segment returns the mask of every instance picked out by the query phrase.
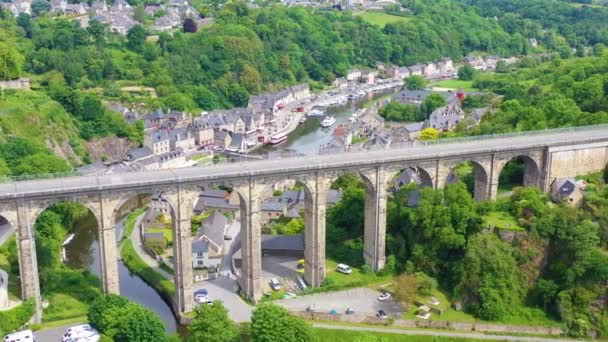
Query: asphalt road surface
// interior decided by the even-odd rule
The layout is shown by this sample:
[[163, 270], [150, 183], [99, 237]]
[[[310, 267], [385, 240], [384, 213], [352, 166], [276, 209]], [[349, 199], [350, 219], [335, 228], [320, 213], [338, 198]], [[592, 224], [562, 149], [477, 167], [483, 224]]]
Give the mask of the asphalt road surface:
[[382, 302], [377, 299], [380, 294], [380, 292], [367, 288], [357, 288], [348, 290], [310, 295], [275, 301], [275, 303], [293, 311], [304, 311], [310, 306], [314, 306], [315, 312], [329, 313], [331, 310], [335, 310], [339, 313], [344, 313], [348, 307], [353, 309], [357, 315], [365, 315], [374, 316], [379, 310], [383, 310], [391, 317], [399, 317], [404, 310], [402, 306], [391, 299]]

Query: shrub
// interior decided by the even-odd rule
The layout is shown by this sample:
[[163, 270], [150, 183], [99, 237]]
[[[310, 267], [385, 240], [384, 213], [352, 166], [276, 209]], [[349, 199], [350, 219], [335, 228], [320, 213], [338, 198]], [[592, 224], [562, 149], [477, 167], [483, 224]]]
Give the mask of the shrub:
[[0, 332], [8, 333], [14, 331], [18, 330], [26, 324], [27, 324], [34, 314], [35, 312], [35, 299], [28, 299], [22, 304], [12, 309], [5, 311], [0, 312]]

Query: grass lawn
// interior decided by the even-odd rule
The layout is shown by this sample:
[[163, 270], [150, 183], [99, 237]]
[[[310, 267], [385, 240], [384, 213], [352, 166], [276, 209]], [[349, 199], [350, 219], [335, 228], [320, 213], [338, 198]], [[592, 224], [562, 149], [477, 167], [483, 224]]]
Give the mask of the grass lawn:
[[[431, 320], [444, 321], [473, 322], [476, 320], [473, 316], [464, 312], [454, 310], [448, 297], [441, 291], [436, 288], [430, 296], [417, 296], [416, 301], [423, 303], [429, 307], [432, 307], [441, 310], [444, 312], [440, 315], [432, 313]], [[408, 312], [404, 313], [402, 317], [408, 319], [417, 319], [416, 316], [418, 310], [416, 306], [412, 305]], [[440, 304], [432, 306], [429, 302], [430, 297], [434, 297], [438, 299]]]
[[499, 211], [493, 211], [488, 214], [483, 216], [482, 218], [484, 222], [487, 226], [493, 226], [500, 229], [516, 231], [524, 231], [525, 229], [519, 225], [514, 217], [505, 212]]
[[432, 87], [449, 88], [453, 89], [457, 89], [456, 90], [461, 88], [466, 91], [473, 91], [478, 89], [472, 87], [473, 81], [451, 79], [449, 80], [445, 80], [434, 83], [431, 84]]
[[313, 334], [318, 342], [336, 342], [367, 341], [398, 342], [408, 341], [425, 342], [462, 341], [472, 341], [473, 339], [449, 337], [432, 336], [422, 335], [409, 335], [378, 332], [354, 331], [334, 329], [312, 328]]
[[135, 223], [138, 217], [142, 214], [147, 210], [147, 207], [143, 207], [136, 210], [128, 216], [124, 223], [125, 227], [125, 230], [123, 234], [123, 240], [130, 237], [134, 228]]
[[374, 285], [374, 284], [391, 282], [393, 277], [390, 275], [380, 276], [373, 273], [365, 274], [358, 268], [351, 266], [352, 272], [351, 274], [344, 274], [336, 271], [338, 263], [332, 260], [326, 260], [326, 269], [327, 271], [326, 278], [330, 284], [338, 289], [360, 286], [365, 286]]
[[173, 234], [172, 229], [164, 228], [150, 228], [146, 230], [146, 232], [151, 233], [163, 233], [165, 238], [170, 245], [172, 242]]
[[407, 22], [411, 18], [392, 15], [384, 12], [366, 11], [358, 15], [362, 18], [362, 19], [374, 25], [376, 25], [382, 28], [388, 23], [403, 22]]
[[69, 320], [76, 318], [80, 319], [87, 315], [89, 305], [80, 301], [77, 299], [67, 294], [61, 293], [53, 293], [49, 299], [49, 307], [43, 311], [43, 322], [49, 322]]

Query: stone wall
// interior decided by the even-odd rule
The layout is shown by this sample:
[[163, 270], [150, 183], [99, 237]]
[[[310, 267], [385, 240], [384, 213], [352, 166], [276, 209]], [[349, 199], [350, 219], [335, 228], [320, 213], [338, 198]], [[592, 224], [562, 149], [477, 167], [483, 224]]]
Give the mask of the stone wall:
[[0, 89], [7, 89], [26, 90], [30, 90], [30, 82], [29, 78], [19, 78], [21, 79], [14, 80], [0, 81]]
[[607, 148], [605, 143], [592, 144], [579, 145], [575, 147], [569, 146], [561, 148], [552, 148], [549, 150], [551, 162], [550, 170], [548, 180], [548, 185], [556, 178], [565, 178], [572, 177], [602, 170], [606, 166], [607, 160]]

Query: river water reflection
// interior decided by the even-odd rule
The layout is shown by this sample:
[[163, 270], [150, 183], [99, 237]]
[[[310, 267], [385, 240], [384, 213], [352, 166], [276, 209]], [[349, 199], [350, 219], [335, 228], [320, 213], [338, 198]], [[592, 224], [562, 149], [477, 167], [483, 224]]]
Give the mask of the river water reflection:
[[[97, 236], [98, 227], [94, 215], [89, 212], [88, 215], [78, 220], [74, 226], [74, 230], [75, 235], [73, 239], [66, 247], [67, 266], [78, 268], [87, 269], [101, 278], [101, 268], [99, 246]], [[120, 290], [121, 295], [157, 313], [167, 328], [167, 332], [173, 332], [184, 329], [177, 324], [172, 311], [168, 304], [159, 296], [155, 290], [137, 276], [131, 273], [122, 261], [118, 261], [118, 266]], [[120, 236], [123, 226], [121, 221], [117, 226], [117, 235]]]

